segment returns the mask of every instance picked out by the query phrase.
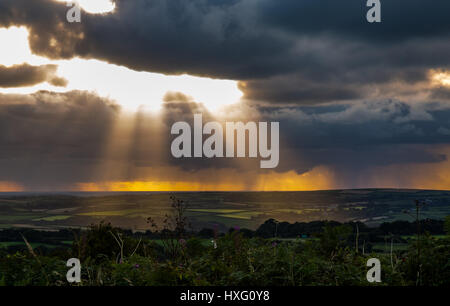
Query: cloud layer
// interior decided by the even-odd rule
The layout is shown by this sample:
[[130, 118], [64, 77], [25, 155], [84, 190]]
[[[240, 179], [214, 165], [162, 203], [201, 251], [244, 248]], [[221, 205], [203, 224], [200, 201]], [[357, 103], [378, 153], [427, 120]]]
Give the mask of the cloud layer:
[[[244, 95], [242, 103], [230, 106], [220, 114], [211, 113], [201, 104], [182, 93], [167, 92], [160, 116], [139, 112], [133, 116], [123, 114], [114, 102], [93, 93], [78, 91], [63, 93], [41, 92], [29, 95], [0, 95], [0, 181], [18, 182], [30, 189], [46, 187], [61, 189], [81, 182], [146, 180], [150, 177], [176, 181], [181, 175], [205, 183], [212, 179], [204, 171], [236, 171], [248, 183], [256, 176], [269, 173], [258, 168], [258, 161], [248, 159], [236, 162], [229, 160], [175, 160], [170, 155], [170, 125], [176, 121], [192, 121], [193, 114], [201, 112], [205, 121], [279, 121], [281, 132], [280, 166], [271, 175], [286, 173], [299, 176], [322, 171], [332, 178], [331, 187], [359, 187], [385, 184], [399, 186], [429, 186], [414, 180], [409, 168], [420, 168], [421, 174], [441, 188], [450, 188], [449, 182], [440, 174], [447, 170], [450, 138], [450, 20], [448, 16], [450, 1], [434, 0], [432, 4], [419, 0], [382, 0], [382, 23], [370, 25], [365, 19], [367, 8], [363, 0], [286, 0], [282, 1], [264, 0], [116, 0], [115, 12], [99, 15], [82, 12], [82, 22], [69, 24], [66, 20], [67, 5], [50, 0], [1, 0], [0, 5], [0, 26], [27, 26], [31, 51], [52, 60], [76, 58], [98, 59], [135, 70], [172, 74], [186, 74], [237, 80]], [[56, 65], [34, 66], [23, 64], [10, 67], [0, 66], [0, 87], [21, 87], [46, 82], [56, 86], [65, 86], [67, 81], [56, 76]], [[435, 79], [438, 73], [447, 75], [449, 84]]]
[[64, 4], [46, 0], [4, 0], [0, 5], [0, 25], [26, 25], [30, 30], [30, 45], [34, 53], [52, 58], [71, 58], [76, 56], [101, 59], [133, 69], [172, 74], [190, 73], [189, 74], [246, 81], [244, 88], [247, 98], [264, 101], [307, 104], [359, 99], [369, 94], [384, 99], [387, 91], [392, 98], [401, 95], [403, 91], [392, 89], [389, 84], [395, 81], [406, 87], [426, 81], [430, 69], [448, 69], [450, 58], [449, 28], [450, 22], [446, 13], [450, 8], [449, 1], [437, 0], [431, 5], [419, 0], [407, 1], [393, 0], [383, 3], [381, 24], [369, 24], [365, 19], [366, 12], [365, 1], [357, 0], [342, 1], [324, 0], [317, 1], [303, 0], [274, 1], [266, 0], [238, 0], [228, 1], [206, 0], [183, 1], [177, 0], [141, 0], [129, 1], [117, 0], [114, 13], [102, 15], [83, 14], [82, 23], [68, 24], [65, 19], [67, 8]]
[[27, 64], [22, 64], [9, 67], [0, 65], [0, 88], [17, 87], [26, 87], [35, 85], [40, 83], [47, 82], [52, 85], [56, 86], [65, 87], [69, 81], [56, 75], [57, 67], [56, 65], [50, 65], [34, 66]]
[[199, 180], [204, 183], [211, 183], [211, 178], [203, 171], [237, 171], [242, 174], [235, 182], [246, 182], [248, 188], [254, 187], [250, 182], [256, 182], [253, 178], [275, 172], [259, 169], [259, 159], [174, 159], [170, 153], [170, 143], [174, 136], [170, 135], [170, 127], [176, 121], [192, 122], [193, 114], [202, 112], [204, 121], [245, 121], [250, 119], [262, 121], [279, 121], [281, 130], [280, 151], [280, 166], [274, 170], [280, 174], [294, 171], [299, 175], [311, 173], [323, 166], [333, 174], [334, 180], [330, 186], [360, 187], [361, 182], [354, 180], [379, 168], [403, 165], [429, 165], [447, 163], [447, 152], [436, 150], [437, 146], [448, 144], [450, 140], [450, 105], [431, 103], [413, 104], [397, 101], [383, 101], [343, 106], [320, 106], [284, 108], [263, 108], [252, 105], [238, 104], [232, 106], [220, 117], [210, 114], [203, 106], [180, 93], [168, 93], [161, 115], [140, 112], [134, 115], [124, 114], [113, 102], [88, 92], [73, 91], [66, 93], [39, 92], [31, 95], [0, 95], [0, 168], [0, 181], [18, 182], [28, 189], [67, 189], [84, 182], [144, 181], [150, 177], [156, 180]]

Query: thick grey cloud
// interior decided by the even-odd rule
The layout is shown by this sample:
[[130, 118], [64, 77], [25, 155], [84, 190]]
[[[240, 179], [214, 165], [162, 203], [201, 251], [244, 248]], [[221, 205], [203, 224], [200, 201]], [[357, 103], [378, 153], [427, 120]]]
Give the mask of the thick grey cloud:
[[56, 75], [57, 69], [57, 65], [50, 65], [34, 66], [27, 64], [22, 64], [9, 67], [0, 65], [0, 87], [6, 88], [7, 87], [23, 87], [32, 86], [40, 83], [47, 82], [55, 86], [60, 86], [65, 87], [69, 81]]
[[[135, 69], [175, 74], [182, 73], [239, 79], [258, 78], [296, 72], [312, 73], [322, 78], [340, 72], [342, 67], [349, 69], [365, 67], [369, 69], [386, 65], [403, 66], [416, 65], [423, 66], [449, 65], [448, 49], [447, 36], [450, 25], [446, 12], [450, 9], [449, 1], [437, 0], [430, 3], [419, 0], [405, 2], [400, 0], [383, 1], [383, 23], [371, 24], [365, 21], [365, 0], [338, 1], [328, 0], [315, 1], [307, 0], [274, 1], [268, 0], [245, 0], [227, 1], [205, 0], [184, 1], [180, 0], [138, 0], [132, 1], [116, 0], [116, 10], [113, 14], [101, 15], [82, 14], [82, 23], [68, 24], [65, 19], [66, 8], [64, 3], [55, 3], [50, 0], [36, 0], [31, 3], [25, 0], [4, 0], [0, 5], [0, 23], [4, 25], [23, 24], [29, 26], [31, 31], [30, 42], [34, 52], [54, 58], [67, 58], [78, 56], [103, 59]], [[438, 52], [440, 56], [430, 56], [431, 52]]]
[[72, 183], [78, 179], [87, 179], [93, 168], [93, 163], [101, 157], [102, 151], [119, 108], [111, 102], [89, 93], [76, 91], [65, 93], [55, 93], [42, 91], [31, 95], [0, 94], [0, 180], [15, 181], [31, 188], [45, 188], [45, 186], [62, 186]]
[[272, 107], [261, 110], [263, 120], [276, 120], [280, 121], [281, 138], [280, 143], [282, 149], [278, 171], [295, 170], [300, 173], [306, 172], [316, 166], [323, 165], [340, 168], [340, 172], [355, 172], [375, 167], [398, 164], [435, 163], [447, 160], [447, 155], [430, 150], [436, 145], [450, 143], [450, 136], [444, 132], [450, 127], [450, 106], [446, 103], [407, 103], [399, 101], [386, 100], [342, 105], [280, 108], [276, 109]]
[[376, 43], [388, 43], [420, 37], [435, 37], [450, 32], [450, 23], [448, 17], [448, 12], [450, 8], [450, 3], [445, 0], [437, 0], [430, 2], [419, 0], [411, 0], [405, 1], [399, 0], [381, 1], [382, 13], [382, 22], [378, 24], [369, 24], [366, 19], [366, 12], [370, 9], [366, 6], [367, 0], [348, 0], [344, 1], [324, 0], [285, 0], [281, 1], [261, 1], [259, 8], [262, 18], [265, 23], [296, 33], [332, 33], [339, 36], [357, 38]]
[[25, 25], [30, 29], [30, 46], [35, 53], [54, 59], [80, 57], [101, 59], [137, 70], [176, 74], [188, 73], [195, 75], [241, 80], [246, 82], [246, 87], [242, 86], [246, 99], [268, 103], [313, 104], [339, 101], [358, 100], [364, 97], [379, 98], [400, 97], [403, 89], [388, 88], [389, 83], [394, 81], [411, 85], [427, 80], [429, 69], [448, 69], [450, 65], [450, 22], [447, 13], [450, 9], [450, 2], [443, 0], [429, 2], [422, 0], [403, 1], [399, 0], [382, 1], [382, 23], [370, 24], [365, 20], [367, 9], [364, 0], [335, 1], [289, 0], [284, 1], [262, 0], [238, 0], [228, 1], [206, 0], [135, 0], [131, 1], [117, 0], [114, 13], [103, 15], [82, 14], [82, 22], [69, 24], [66, 20], [67, 6], [50, 0], [3, 0], [0, 4], [0, 26]]
[[[146, 180], [153, 172], [147, 172], [167, 167], [195, 175], [199, 170], [234, 169], [241, 172], [264, 173], [268, 171], [259, 168], [259, 159], [176, 159], [171, 156], [170, 145], [174, 136], [170, 134], [170, 127], [176, 121], [186, 121], [192, 124], [193, 114], [202, 112], [204, 122], [220, 120], [206, 110], [203, 105], [180, 93], [167, 93], [161, 114], [157, 116], [142, 111], [132, 116], [121, 113], [119, 107], [112, 102], [88, 92], [73, 91], [66, 93], [39, 92], [31, 95], [0, 95], [0, 181], [12, 181], [23, 185], [29, 190], [46, 189], [61, 190], [80, 182]], [[280, 172], [292, 170], [303, 174], [317, 166], [325, 166], [336, 170], [341, 184], [351, 186], [353, 177], [376, 167], [403, 164], [432, 164], [446, 161], [448, 156], [431, 149], [436, 145], [450, 143], [450, 107], [444, 103], [409, 103], [398, 101], [379, 101], [329, 106], [323, 106], [263, 108], [244, 104], [231, 106], [227, 121], [245, 121], [246, 112], [253, 112], [262, 121], [280, 121], [280, 165], [273, 170]], [[161, 176], [170, 177], [170, 173], [163, 172]]]

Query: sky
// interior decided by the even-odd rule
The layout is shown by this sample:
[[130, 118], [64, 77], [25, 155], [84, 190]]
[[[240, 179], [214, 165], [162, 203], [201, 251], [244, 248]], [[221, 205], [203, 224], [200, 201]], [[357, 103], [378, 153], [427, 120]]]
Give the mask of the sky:
[[[0, 0], [0, 191], [187, 191], [228, 190], [281, 191], [359, 188], [401, 188], [450, 190], [450, 3], [446, 0], [381, 0], [381, 23], [366, 22], [366, 0], [112, 0], [80, 0], [81, 22], [69, 23], [65, 17], [69, 8], [64, 0]], [[173, 158], [170, 152], [172, 124], [178, 121], [192, 122], [194, 114], [202, 113], [204, 122], [280, 122], [280, 157], [278, 168], [260, 169], [258, 160], [247, 158], [239, 159]]]

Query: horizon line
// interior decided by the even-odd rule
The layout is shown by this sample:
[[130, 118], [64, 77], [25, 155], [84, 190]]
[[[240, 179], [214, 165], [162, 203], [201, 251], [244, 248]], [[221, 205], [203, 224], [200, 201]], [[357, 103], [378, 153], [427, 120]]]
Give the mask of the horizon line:
[[264, 193], [277, 192], [281, 193], [304, 192], [314, 192], [337, 191], [346, 191], [379, 190], [391, 190], [418, 191], [435, 191], [450, 192], [450, 189], [432, 189], [410, 188], [381, 187], [380, 187], [364, 187], [360, 188], [346, 188], [324, 189], [302, 190], [271, 190], [267, 191], [261, 190], [262, 191], [254, 190], [206, 190], [200, 191], [196, 190], [172, 191], [167, 190], [159, 191], [124, 191], [120, 190], [114, 191], [115, 190], [105, 191], [38, 191], [34, 190], [26, 191], [0, 191], [0, 194], [45, 194], [72, 194], [79, 193], [83, 194], [106, 193], [120, 193], [124, 194], [139, 193], [245, 193]]

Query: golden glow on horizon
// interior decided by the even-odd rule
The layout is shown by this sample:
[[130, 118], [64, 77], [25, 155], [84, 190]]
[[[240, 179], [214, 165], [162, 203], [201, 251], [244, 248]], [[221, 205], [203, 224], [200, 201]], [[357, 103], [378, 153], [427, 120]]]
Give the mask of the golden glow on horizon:
[[238, 191], [243, 190], [238, 186], [224, 183], [215, 185], [213, 184], [182, 181], [175, 182], [163, 181], [136, 181], [132, 182], [119, 182], [97, 183], [80, 183], [78, 186], [80, 191], [123, 191], [131, 192], [144, 191]]
[[67, 3], [74, 2], [78, 2], [81, 8], [87, 12], [93, 14], [100, 14], [113, 12], [115, 8], [115, 4], [110, 0], [71, 0], [73, 1], [67, 0], [56, 0], [54, 1]]
[[[305, 174], [298, 174], [293, 171], [282, 173], [271, 172], [266, 174], [241, 173], [236, 177], [237, 170], [220, 170], [214, 171], [216, 175], [212, 179], [211, 175], [204, 175], [199, 179], [194, 177], [191, 181], [183, 181], [179, 180], [163, 181], [154, 180], [144, 181], [122, 181], [98, 183], [93, 182], [87, 183], [79, 183], [75, 190], [84, 191], [126, 191], [130, 192], [135, 191], [298, 191], [321, 190], [332, 188], [332, 179], [333, 175], [323, 167], [318, 167]], [[175, 175], [178, 177], [189, 177], [193, 174], [187, 173]], [[211, 173], [206, 170], [202, 170], [203, 174]]]
[[0, 192], [20, 192], [25, 191], [23, 187], [23, 186], [14, 182], [2, 181], [0, 181]]
[[395, 188], [429, 189], [432, 190], [450, 190], [450, 161], [448, 157], [450, 156], [450, 146], [446, 145], [437, 145], [429, 151], [439, 154], [443, 154], [447, 156], [447, 159], [439, 163], [407, 164], [394, 165], [386, 167], [384, 167], [378, 171], [378, 181], [383, 183], [383, 186], [389, 186]]

